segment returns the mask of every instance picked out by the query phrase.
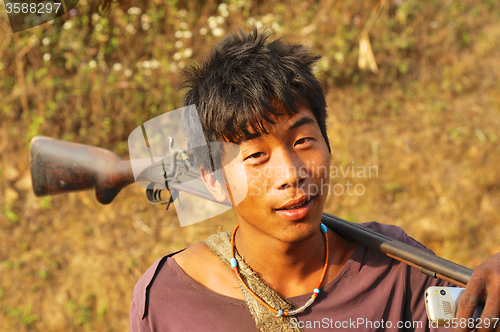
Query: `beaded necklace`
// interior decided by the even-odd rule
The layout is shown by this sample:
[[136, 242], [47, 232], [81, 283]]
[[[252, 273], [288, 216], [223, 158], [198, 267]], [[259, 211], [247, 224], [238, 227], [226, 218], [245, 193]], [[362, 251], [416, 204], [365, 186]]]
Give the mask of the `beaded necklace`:
[[238, 265], [237, 261], [235, 257], [235, 235], [239, 225], [236, 226], [232, 233], [231, 240], [231, 266], [234, 270], [240, 282], [249, 293], [264, 306], [268, 309], [273, 312], [278, 316], [290, 316], [295, 315], [302, 312], [311, 305], [312, 305], [315, 300], [320, 292], [320, 288], [326, 274], [327, 268], [328, 268], [329, 254], [327, 227], [322, 223], [320, 225], [321, 232], [324, 233], [325, 237], [326, 253], [325, 264], [323, 268], [322, 274], [318, 284], [310, 298], [303, 306], [297, 309], [289, 311], [277, 310], [269, 305], [265, 302], [250, 289], [243, 280], [239, 272]]

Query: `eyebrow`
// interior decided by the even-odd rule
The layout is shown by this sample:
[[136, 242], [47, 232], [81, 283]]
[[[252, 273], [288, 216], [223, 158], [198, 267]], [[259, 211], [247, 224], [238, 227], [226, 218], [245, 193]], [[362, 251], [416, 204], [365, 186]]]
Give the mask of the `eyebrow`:
[[304, 117], [295, 122], [292, 126], [290, 126], [289, 130], [291, 130], [306, 124], [310, 123], [314, 123], [316, 121], [311, 118], [306, 116], [307, 117]]
[[[315, 123], [315, 120], [310, 117], [306, 116], [300, 119], [290, 126], [288, 130], [292, 130], [297, 128], [303, 125], [311, 123]], [[263, 136], [261, 132], [255, 132], [255, 133], [248, 134], [244, 140], [245, 141], [251, 140], [255, 138]]]

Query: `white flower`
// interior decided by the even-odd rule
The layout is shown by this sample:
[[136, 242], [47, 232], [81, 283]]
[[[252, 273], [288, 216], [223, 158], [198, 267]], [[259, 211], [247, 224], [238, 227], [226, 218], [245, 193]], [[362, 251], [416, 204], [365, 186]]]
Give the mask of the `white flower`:
[[146, 60], [147, 61], [142, 62], [142, 67], [146, 69], [147, 69], [151, 68], [151, 64], [150, 61]]
[[144, 23], [150, 23], [151, 21], [150, 17], [146, 14], [143, 14], [141, 17], [141, 22]]
[[38, 41], [38, 38], [34, 35], [32, 35], [29, 40], [29, 45], [32, 46], [36, 45]]
[[344, 59], [344, 56], [342, 52], [339, 51], [334, 54], [334, 58], [337, 62], [342, 63]]
[[73, 25], [72, 21], [66, 21], [63, 26], [64, 31], [65, 30], [67, 30], [71, 29], [71, 28]]
[[142, 24], [142, 29], [144, 30], [148, 30], [150, 27], [151, 26], [147, 23], [143, 23], [145, 24]]
[[97, 31], [101, 31], [103, 28], [103, 26], [99, 23], [95, 26], [95, 30]]
[[222, 3], [218, 6], [218, 10], [221, 11], [226, 11], [228, 9], [228, 5], [226, 3]]
[[183, 36], [183, 32], [179, 30], [175, 32], [174, 36], [177, 38], [181, 38]]
[[126, 69], [124, 72], [124, 74], [126, 77], [130, 77], [132, 75], [132, 71], [130, 69]]
[[157, 69], [159, 67], [160, 63], [158, 60], [154, 59], [153, 58], [150, 62], [152, 70], [153, 69]]
[[183, 36], [185, 37], [183, 38], [190, 39], [192, 36], [192, 32], [188, 30], [189, 31], [184, 31]]
[[210, 16], [207, 20], [207, 21], [209, 24], [209, 26], [211, 22], [215, 22], [216, 24], [216, 17], [212, 16]]
[[179, 17], [185, 17], [187, 15], [187, 11], [183, 9], [181, 10], [180, 10], [175, 14]]
[[224, 30], [221, 28], [216, 28], [212, 30], [212, 34], [216, 37], [219, 37], [223, 35], [224, 34]]
[[200, 29], [199, 32], [201, 35], [204, 35], [208, 32], [206, 28], [205, 29], [204, 27]]
[[95, 13], [93, 14], [92, 15], [92, 20], [95, 20], [96, 21], [101, 19], [101, 16], [99, 14]]
[[229, 15], [229, 11], [227, 10], [223, 10], [225, 11], [221, 11], [221, 16], [224, 17], [228, 17]]
[[223, 24], [225, 20], [224, 17], [220, 16], [217, 16], [216, 21], [219, 25], [222, 25]]
[[180, 28], [183, 29], [187, 29], [188, 27], [188, 23], [186, 22], [181, 22], [180, 24]]
[[187, 58], [191, 57], [192, 53], [193, 53], [191, 48], [187, 48], [184, 50], [184, 54], [183, 54], [185, 58]]
[[97, 66], [97, 62], [95, 60], [91, 60], [89, 63], [89, 67], [94, 68]]
[[44, 61], [49, 61], [51, 58], [51, 54], [49, 53], [45, 53], [42, 58], [43, 58]]
[[137, 7], [130, 7], [127, 11], [128, 14], [131, 15], [140, 15], [141, 13], [141, 9]]
[[262, 21], [267, 24], [273, 22], [275, 18], [274, 15], [275, 14], [269, 13], [267, 14], [262, 17]]
[[131, 24], [128, 24], [125, 28], [126, 31], [131, 34], [135, 34], [136, 30]]
[[179, 40], [174, 44], [175, 46], [175, 47], [179, 49], [182, 48], [183, 44], [183, 42]]
[[123, 69], [123, 65], [120, 63], [115, 63], [112, 68], [114, 69], [112, 70], [119, 71]]
[[217, 20], [211, 20], [213, 21], [209, 21], [208, 24], [211, 29], [215, 29], [219, 26], [218, 25], [216, 21]]
[[173, 59], [177, 61], [181, 59], [182, 57], [180, 53], [178, 52], [177, 52], [173, 55]]

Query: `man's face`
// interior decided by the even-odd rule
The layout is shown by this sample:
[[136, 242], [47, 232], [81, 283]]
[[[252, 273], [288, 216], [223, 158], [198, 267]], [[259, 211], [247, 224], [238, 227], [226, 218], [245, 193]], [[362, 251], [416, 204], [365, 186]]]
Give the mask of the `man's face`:
[[235, 206], [241, 228], [249, 225], [254, 230], [289, 243], [297, 242], [307, 238], [317, 231], [328, 192], [330, 157], [329, 151], [313, 113], [306, 105], [298, 104], [299, 112], [290, 118], [286, 115], [274, 117], [275, 124], [266, 124], [267, 133], [257, 133], [250, 139], [239, 144], [241, 154], [238, 162], [229, 164], [224, 170], [229, 192], [235, 198], [241, 192], [249, 191], [241, 202]]

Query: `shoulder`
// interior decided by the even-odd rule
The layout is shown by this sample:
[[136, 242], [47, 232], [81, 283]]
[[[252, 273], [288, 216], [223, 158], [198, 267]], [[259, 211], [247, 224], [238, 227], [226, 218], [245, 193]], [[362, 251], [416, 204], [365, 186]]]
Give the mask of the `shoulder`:
[[165, 256], [156, 260], [146, 271], [137, 282], [134, 288], [134, 292], [132, 300], [132, 306], [141, 317], [142, 319], [146, 317], [148, 313], [148, 304], [150, 295], [150, 291], [158, 275], [162, 272], [170, 272], [168, 271], [164, 271], [167, 260], [175, 260], [175, 263], [192, 279], [196, 281], [198, 275], [200, 264], [210, 264], [209, 262], [213, 259], [211, 256], [215, 257], [207, 247], [201, 243], [196, 244], [184, 249]]
[[131, 320], [134, 315], [132, 313], [140, 319], [144, 319], [148, 315], [148, 311], [149, 293], [151, 286], [167, 261], [168, 259], [172, 259], [171, 257], [180, 252], [177, 252], [158, 259], [153, 263], [137, 282], [134, 289], [131, 306]]
[[374, 221], [370, 222], [362, 223], [361, 225], [369, 229], [398, 241], [402, 242], [417, 248], [422, 249], [429, 252], [433, 254], [433, 252], [417, 241], [411, 237], [400, 227], [394, 225], [390, 225], [384, 224], [377, 222]]
[[[162, 257], [154, 262], [137, 282], [134, 289], [131, 310], [139, 319], [143, 319], [148, 316], [148, 306], [150, 298], [155, 295], [150, 293], [157, 278], [161, 273], [162, 282], [166, 276], [171, 276], [169, 282], [163, 282], [161, 287], [174, 287], [173, 283], [178, 279], [177, 274], [182, 274], [181, 279], [193, 281], [202, 286], [217, 293], [236, 298], [242, 298], [238, 283], [233, 271], [216, 256], [204, 244], [200, 242], [178, 252]], [[173, 269], [175, 263], [180, 269]], [[236, 287], [227, 287], [229, 284]]]
[[[176, 262], [185, 272], [193, 270], [195, 273], [201, 265], [212, 264], [220, 262], [208, 247], [201, 242], [198, 243], [193, 245], [180, 252], [178, 252], [172, 255], [173, 258]], [[194, 273], [186, 273], [190, 275]]]
[[182, 270], [192, 279], [202, 286], [220, 294], [235, 298], [243, 299], [236, 276], [231, 268], [220, 259], [203, 243], [198, 243], [175, 255], [174, 259]]

